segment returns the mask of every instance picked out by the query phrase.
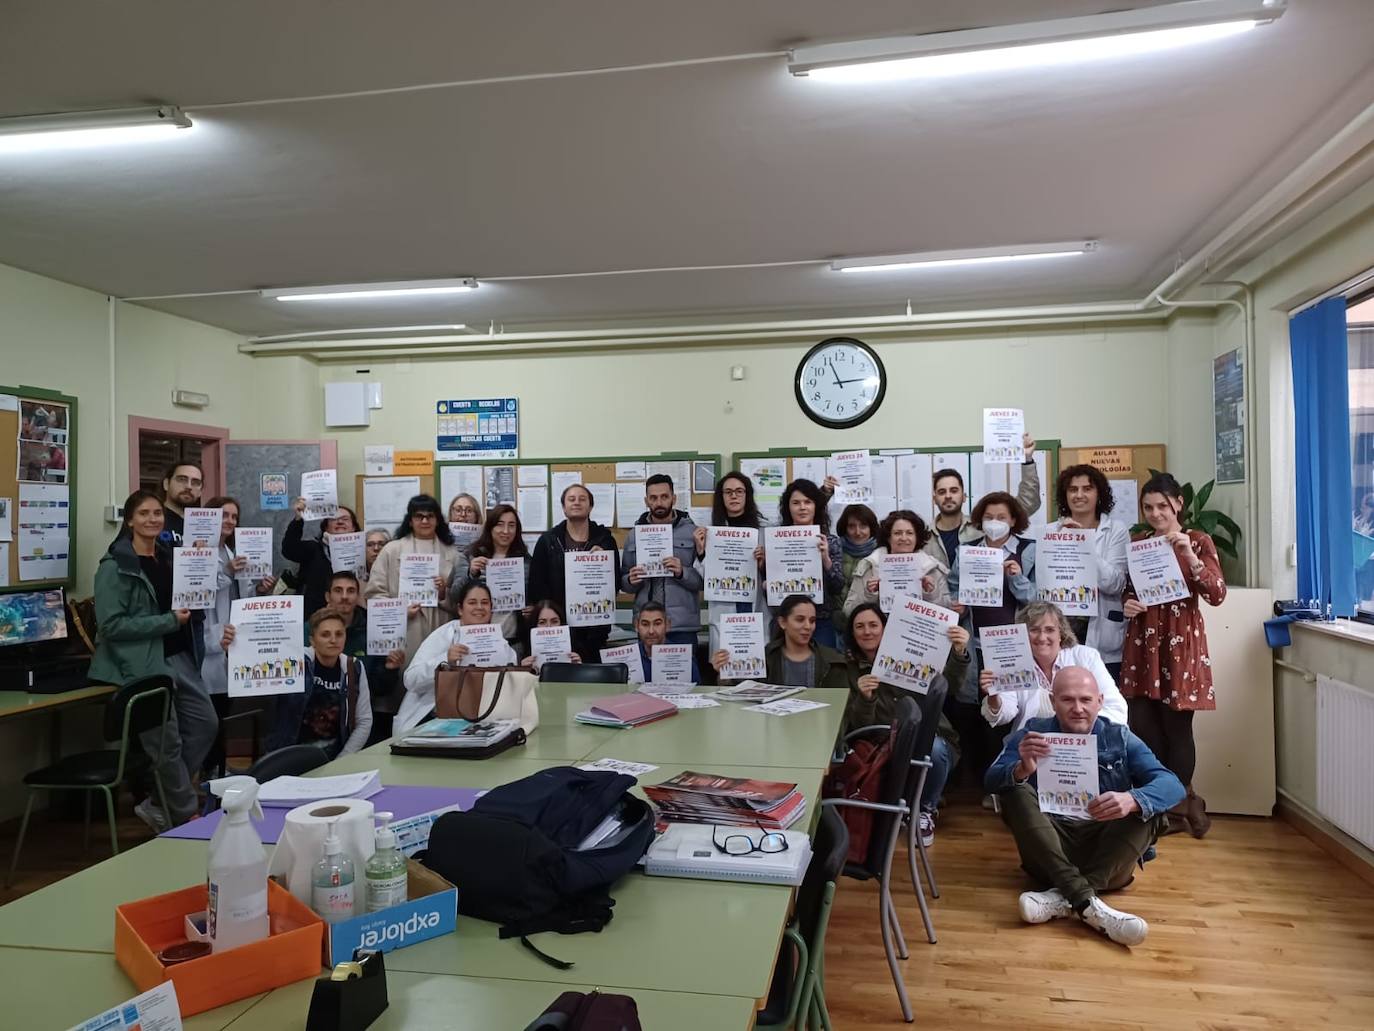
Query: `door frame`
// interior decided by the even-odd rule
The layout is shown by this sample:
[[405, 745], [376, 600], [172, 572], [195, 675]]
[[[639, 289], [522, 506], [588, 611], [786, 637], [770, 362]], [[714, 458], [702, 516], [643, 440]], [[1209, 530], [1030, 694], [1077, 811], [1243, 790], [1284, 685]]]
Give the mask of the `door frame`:
[[203, 497], [211, 497], [224, 492], [225, 486], [223, 447], [230, 438], [230, 428], [128, 415], [128, 454], [130, 491], [137, 490], [140, 484], [139, 467], [139, 437], [142, 430], [207, 441], [202, 452]]

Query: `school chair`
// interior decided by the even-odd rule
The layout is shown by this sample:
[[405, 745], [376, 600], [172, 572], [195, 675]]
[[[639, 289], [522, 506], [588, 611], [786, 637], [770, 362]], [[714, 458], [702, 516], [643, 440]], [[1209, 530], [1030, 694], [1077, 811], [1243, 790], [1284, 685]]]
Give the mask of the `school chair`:
[[792, 1027], [814, 1031], [832, 1028], [824, 994], [824, 962], [825, 940], [837, 881], [843, 869], [849, 845], [849, 830], [835, 809], [821, 809], [813, 841], [813, 855], [797, 895], [793, 918], [784, 932], [783, 954], [779, 956], [767, 1003], [756, 1017], [756, 1027]]
[[[916, 747], [922, 716], [914, 698], [904, 697], [898, 701], [890, 731], [892, 743], [877, 802], [847, 798], [825, 798], [821, 803], [824, 808], [854, 808], [872, 811], [874, 815], [868, 852], [860, 862], [845, 864], [844, 874], [861, 880], [877, 879], [879, 888], [879, 923], [884, 949], [904, 1020], [910, 1024], [915, 1019], [897, 959], [908, 959], [909, 954], [891, 894], [891, 867], [905, 818], [914, 818], [909, 802], [915, 770]], [[846, 740], [860, 733], [871, 732], [873, 728], [862, 728], [846, 736]]]
[[270, 752], [254, 763], [245, 771], [246, 775], [252, 777], [261, 784], [280, 776], [298, 776], [310, 772], [329, 761], [329, 756], [325, 749], [313, 744], [297, 744], [283, 747]]
[[28, 797], [5, 884], [12, 882], [25, 838], [37, 791], [81, 791], [86, 793], [83, 832], [83, 849], [89, 849], [92, 794], [100, 792], [104, 795], [113, 855], [119, 854], [115, 809], [115, 793], [130, 773], [143, 769], [151, 758], [151, 770], [163, 813], [169, 812], [159, 772], [166, 736], [159, 735], [157, 755], [146, 757], [136, 741], [141, 733], [168, 724], [172, 679], [163, 675], [134, 682], [120, 688], [106, 704], [103, 715], [103, 736], [107, 742], [118, 742], [118, 747], [84, 752], [68, 756], [49, 766], [32, 771], [24, 777]]
[[597, 684], [620, 685], [629, 684], [628, 666], [624, 663], [575, 663], [547, 662], [542, 666], [539, 679], [541, 683]]
[[920, 723], [911, 764], [913, 771], [907, 798], [909, 812], [906, 817], [908, 862], [910, 876], [930, 945], [936, 944], [937, 940], [925, 893], [917, 867], [917, 855], [933, 898], [939, 899], [939, 891], [925, 846], [921, 840], [918, 827], [919, 821], [920, 800], [932, 763], [932, 754], [940, 717], [949, 686], [943, 676], [935, 676], [925, 694], [916, 696], [917, 704], [920, 711]]

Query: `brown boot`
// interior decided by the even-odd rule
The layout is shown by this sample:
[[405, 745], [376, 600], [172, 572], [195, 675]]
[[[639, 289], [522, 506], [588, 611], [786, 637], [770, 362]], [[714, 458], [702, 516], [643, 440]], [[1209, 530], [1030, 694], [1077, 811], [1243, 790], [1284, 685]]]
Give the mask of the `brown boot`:
[[1192, 831], [1187, 821], [1187, 799], [1165, 812], [1162, 826], [1160, 830], [1160, 836], [1166, 836], [1186, 831]]
[[1205, 799], [1194, 792], [1190, 785], [1184, 804], [1184, 817], [1189, 833], [1195, 838], [1200, 839], [1208, 833], [1212, 822], [1206, 811]]

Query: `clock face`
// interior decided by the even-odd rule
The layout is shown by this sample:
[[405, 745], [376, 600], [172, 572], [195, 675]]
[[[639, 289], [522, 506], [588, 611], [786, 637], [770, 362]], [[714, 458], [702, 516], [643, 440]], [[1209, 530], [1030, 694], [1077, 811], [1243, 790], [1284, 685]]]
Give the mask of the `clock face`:
[[886, 372], [876, 353], [860, 341], [846, 337], [835, 337], [823, 341], [812, 348], [802, 360], [796, 371], [795, 390], [798, 403], [813, 421], [832, 428], [844, 428], [862, 423], [876, 412], [886, 393]]

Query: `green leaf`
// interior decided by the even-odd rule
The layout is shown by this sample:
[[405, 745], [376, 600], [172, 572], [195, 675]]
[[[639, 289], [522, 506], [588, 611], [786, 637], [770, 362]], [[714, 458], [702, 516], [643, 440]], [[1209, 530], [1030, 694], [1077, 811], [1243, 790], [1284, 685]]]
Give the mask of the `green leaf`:
[[1207, 482], [1197, 493], [1196, 498], [1196, 509], [1200, 512], [1204, 509], [1213, 491], [1215, 484], [1215, 480]]
[[1197, 514], [1193, 521], [1193, 526], [1198, 529], [1202, 530], [1210, 535], [1215, 535], [1216, 530], [1221, 513], [1214, 511], [1202, 511]]
[[1191, 483], [1186, 483], [1182, 485], [1182, 495], [1184, 506], [1181, 515], [1190, 512], [1193, 506], [1194, 496], [1194, 492]]
[[1150, 531], [1150, 525], [1146, 522], [1142, 521], [1132, 526], [1129, 532], [1131, 536]]
[[1218, 550], [1235, 559], [1239, 558], [1237, 551], [1233, 543], [1221, 537], [1214, 537], [1214, 543]]

